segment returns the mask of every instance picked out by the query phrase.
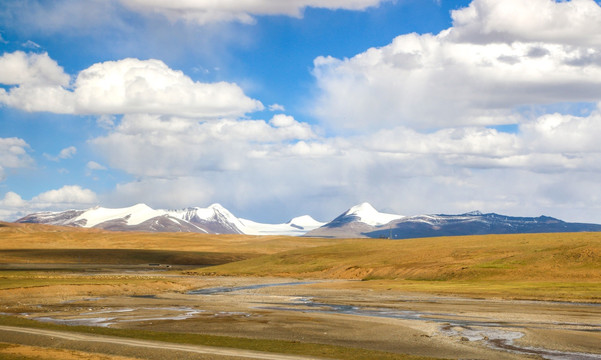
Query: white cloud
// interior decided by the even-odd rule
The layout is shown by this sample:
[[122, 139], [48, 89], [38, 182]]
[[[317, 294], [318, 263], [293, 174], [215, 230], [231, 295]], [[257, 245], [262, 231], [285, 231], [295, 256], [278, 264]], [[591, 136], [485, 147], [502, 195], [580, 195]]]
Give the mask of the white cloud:
[[89, 170], [96, 170], [103, 171], [101, 170], [106, 170], [108, 169], [104, 166], [94, 161], [90, 161], [86, 164], [86, 168]]
[[172, 70], [159, 60], [145, 60], [129, 59], [96, 64], [81, 72], [74, 83], [77, 108], [79, 113], [112, 114], [147, 113], [152, 114], [166, 114], [186, 116], [205, 117], [238, 116], [263, 108], [260, 102], [247, 97], [236, 84], [221, 82], [208, 84], [193, 81], [180, 71]]
[[275, 154], [299, 140], [309, 140], [316, 137], [309, 125], [298, 122], [289, 116], [277, 114], [268, 122], [261, 120], [222, 120], [200, 123], [196, 120], [145, 115], [125, 115], [114, 131], [105, 136], [91, 140], [90, 144], [100, 153], [104, 155], [107, 163], [113, 168], [121, 169], [131, 174], [148, 176], [167, 177], [187, 176], [205, 171], [224, 171], [243, 167], [247, 157], [257, 152], [265, 152]]
[[55, 161], [59, 161], [63, 159], [68, 159], [73, 157], [77, 152], [77, 151], [76, 147], [72, 146], [71, 146], [61, 150], [57, 156], [53, 156], [45, 153], [44, 155], [48, 160]]
[[601, 101], [601, 83], [601, 7], [593, 0], [556, 1], [552, 0], [519, 1], [473, 0], [469, 7], [453, 11], [453, 27], [436, 34], [409, 34], [398, 36], [390, 44], [380, 48], [372, 48], [351, 58], [339, 59], [327, 56], [317, 57], [314, 62], [314, 73], [320, 92], [315, 104], [317, 116], [333, 131], [361, 131], [402, 126], [419, 129], [435, 129], [447, 127], [517, 123], [524, 120], [520, 113], [521, 106], [542, 106], [559, 103]]
[[[0, 64], [5, 63], [12, 67], [0, 72], [0, 83], [14, 86], [8, 90], [0, 89], [0, 102], [28, 111], [45, 111], [70, 114], [96, 114], [101, 115], [138, 113], [188, 116], [200, 118], [236, 117], [258, 110], [263, 110], [263, 105], [258, 101], [247, 97], [238, 85], [226, 82], [210, 83], [195, 82], [180, 71], [172, 70], [160, 60], [141, 60], [132, 58], [95, 64], [79, 73], [73, 85], [73, 90], [67, 89], [68, 78], [57, 64], [46, 55], [17, 53], [5, 54], [0, 58]], [[15, 71], [20, 75], [12, 75]]]
[[19, 208], [24, 207], [27, 203], [26, 201], [21, 198], [18, 194], [8, 191], [10, 192], [7, 192], [2, 200], [0, 200], [0, 206], [7, 208]]
[[[590, 0], [555, 1], [500, 1], [474, 0], [470, 7], [453, 12], [453, 27], [436, 35], [402, 34], [386, 47], [370, 49], [349, 59], [316, 58], [314, 73], [321, 93], [316, 103], [321, 126], [328, 127], [328, 138], [314, 127], [281, 113], [268, 120], [239, 119], [243, 115], [263, 107], [258, 101], [248, 98], [237, 85], [229, 83], [207, 84], [197, 82], [157, 60], [127, 59], [96, 64], [78, 74], [71, 84], [61, 68], [45, 54], [44, 64], [36, 65], [32, 55], [19, 55], [24, 72], [18, 80], [5, 80], [10, 90], [0, 94], [0, 101], [23, 109], [101, 115], [97, 123], [108, 132], [88, 142], [103, 164], [131, 175], [137, 180], [120, 184], [101, 199], [119, 207], [145, 201], [156, 207], [205, 206], [217, 200], [244, 218], [281, 221], [307, 212], [327, 221], [348, 207], [367, 200], [380, 209], [389, 208], [408, 215], [432, 212], [458, 213], [477, 209], [517, 215], [545, 214], [570, 220], [599, 222], [601, 151], [597, 144], [601, 134], [601, 113], [598, 109], [583, 115], [545, 114], [544, 104], [601, 101], [601, 57], [599, 37], [598, 5]], [[221, 9], [214, 19], [246, 21], [280, 6], [295, 17], [307, 6], [325, 5], [320, 0], [258, 4], [251, 12], [238, 3], [225, 2], [186, 12], [180, 11], [181, 2], [171, 2], [171, 8], [158, 0], [152, 10], [197, 22]], [[88, 189], [66, 187], [39, 195], [18, 209], [50, 208], [64, 200], [76, 205], [100, 198]], [[23, 153], [15, 163], [24, 164], [29, 159], [25, 142], [15, 148]], [[502, 124], [517, 124], [515, 132], [508, 133], [489, 127]], [[91, 160], [85, 167], [89, 172], [106, 168]], [[534, 108], [543, 115], [532, 116], [519, 107]], [[13, 193], [3, 201], [22, 204]], [[0, 155], [0, 169], [9, 167]], [[282, 111], [276, 103], [268, 109]]]
[[274, 112], [279, 111], [279, 112], [283, 112], [285, 111], [285, 107], [282, 105], [275, 103], [277, 104], [272, 104], [268, 107], [270, 111]]
[[42, 193], [34, 197], [31, 201], [36, 207], [61, 207], [67, 205], [90, 205], [95, 204], [98, 200], [97, 195], [91, 190], [82, 188], [76, 185], [66, 185], [59, 189], [52, 190]]
[[283, 15], [301, 18], [303, 10], [307, 7], [333, 9], [361, 10], [378, 5], [385, 0], [298, 0], [276, 1], [269, 0], [245, 1], [237, 1], [229, 0], [219, 1], [203, 0], [191, 2], [186, 0], [155, 0], [151, 1], [137, 0], [118, 0], [133, 10], [149, 13], [159, 13], [173, 20], [181, 20], [203, 24], [228, 21], [236, 21], [246, 23], [254, 23], [254, 16], [271, 15]]
[[58, 189], [50, 190], [42, 193], [34, 197], [30, 200], [25, 200], [17, 193], [10, 191], [5, 194], [3, 199], [0, 199], [0, 219], [7, 221], [13, 221], [19, 218], [35, 212], [46, 211], [62, 211], [66, 209], [77, 209], [88, 208], [97, 205], [99, 200], [98, 195], [91, 190], [75, 185], [68, 185]]
[[96, 122], [98, 126], [104, 129], [109, 130], [114, 128], [115, 124], [115, 117], [112, 115], [106, 115], [106, 114], [98, 117]]
[[523, 134], [526, 145], [531, 151], [548, 152], [571, 154], [601, 152], [599, 145], [599, 140], [601, 137], [601, 110], [597, 110], [585, 117], [557, 114], [558, 113], [544, 115], [531, 122], [525, 124], [520, 127]]
[[414, 128], [427, 129], [471, 125], [492, 125], [520, 122], [516, 108], [525, 105], [542, 105], [563, 102], [595, 102], [601, 100], [601, 60], [601, 52], [595, 48], [583, 48], [565, 45], [520, 42], [487, 44], [458, 43], [449, 38], [452, 32], [446, 31], [436, 35], [401, 35], [386, 47], [370, 49], [349, 59], [322, 57], [316, 58], [314, 72], [321, 93], [316, 102], [316, 112], [322, 121], [333, 129], [365, 130], [392, 127], [402, 125]]
[[566, 1], [544, 0], [530, 0], [526, 1], [518, 0], [473, 0], [469, 6], [452, 12], [454, 37], [460, 41], [479, 43], [502, 42], [538, 42], [584, 46], [601, 46], [601, 8], [595, 0], [576, 0]]
[[4, 169], [7, 168], [20, 168], [29, 166], [33, 164], [33, 159], [28, 155], [29, 145], [23, 139], [17, 138], [0, 138], [0, 181], [4, 180], [6, 175]]
[[45, 53], [40, 54], [32, 53], [25, 53], [21, 51], [17, 51], [12, 53], [4, 53], [0, 58], [0, 83], [7, 85], [35, 85], [39, 86], [46, 85], [55, 86], [53, 85], [65, 86], [69, 85], [70, 78], [58, 64]]
[[22, 47], [36, 50], [37, 49], [41, 48], [42, 47], [38, 44], [30, 40], [28, 40], [28, 41], [22, 44]]
[[60, 0], [52, 1], [28, 0], [26, 1], [3, 1], [0, 16], [0, 21], [11, 29], [28, 33], [34, 30], [42, 30], [46, 34], [51, 34], [59, 30], [66, 30], [72, 32], [78, 31], [76, 35], [80, 35], [83, 31], [91, 32], [104, 24], [114, 24], [124, 21], [116, 15], [115, 1], [99, 0]]
[[71, 158], [77, 153], [77, 151], [76, 147], [72, 146], [71, 146], [61, 150], [58, 156], [60, 159], [64, 159]]
[[556, 114], [544, 115], [520, 125], [514, 134], [481, 127], [446, 128], [425, 134], [403, 126], [350, 137], [321, 137], [288, 115], [276, 115], [269, 121], [253, 120], [198, 123], [188, 119], [151, 116], [125, 116], [119, 126], [106, 136], [94, 139], [90, 143], [111, 167], [127, 172], [139, 180], [118, 185], [108, 198], [115, 206], [152, 201], [155, 207], [205, 206], [218, 200], [240, 216], [257, 219], [256, 206], [261, 203], [261, 217], [283, 222], [288, 217], [310, 213], [326, 221], [356, 202], [368, 200], [380, 208], [392, 208], [409, 215], [427, 212], [458, 213], [477, 209], [519, 215], [538, 215], [542, 213], [570, 220], [599, 221], [585, 209], [600, 209], [601, 190], [594, 186], [601, 168], [601, 151], [594, 142], [601, 134], [601, 116], [598, 110], [581, 117]]

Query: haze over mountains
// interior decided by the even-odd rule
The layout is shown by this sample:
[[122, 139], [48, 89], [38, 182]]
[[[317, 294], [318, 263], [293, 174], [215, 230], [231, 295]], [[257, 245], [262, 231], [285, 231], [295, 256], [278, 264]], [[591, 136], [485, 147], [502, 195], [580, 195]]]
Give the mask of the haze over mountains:
[[351, 208], [327, 223], [319, 222], [308, 215], [297, 217], [283, 224], [265, 224], [237, 217], [219, 204], [214, 204], [206, 208], [195, 207], [177, 210], [168, 210], [154, 209], [144, 204], [138, 204], [131, 207], [114, 209], [97, 207], [86, 210], [70, 210], [59, 212], [41, 212], [28, 215], [16, 221], [20, 223], [33, 223], [102, 229], [116, 231], [177, 232], [190, 232], [218, 234], [278, 235], [348, 238], [359, 238], [364, 237], [397, 239], [442, 236], [463, 235], [560, 232], [601, 231], [601, 224], [568, 223], [548, 216], [532, 217], [513, 217], [491, 213], [483, 214], [477, 211], [458, 215], [428, 215], [406, 216], [379, 212], [368, 203], [362, 203]]

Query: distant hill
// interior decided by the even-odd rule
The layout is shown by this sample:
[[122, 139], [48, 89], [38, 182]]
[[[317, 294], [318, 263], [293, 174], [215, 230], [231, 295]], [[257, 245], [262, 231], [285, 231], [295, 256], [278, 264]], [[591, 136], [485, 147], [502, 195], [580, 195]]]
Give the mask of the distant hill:
[[380, 238], [401, 239], [443, 236], [530, 233], [577, 232], [601, 232], [601, 224], [570, 223], [547, 216], [533, 217], [514, 217], [492, 213], [484, 214], [478, 211], [457, 215], [428, 215], [406, 216], [379, 212], [368, 203], [363, 203], [350, 208], [334, 219], [326, 223], [318, 222], [308, 215], [297, 217], [284, 224], [265, 224], [237, 217], [218, 203], [205, 208], [195, 207], [178, 210], [156, 210], [144, 204], [138, 204], [131, 207], [113, 209], [97, 207], [86, 210], [70, 210], [59, 212], [41, 212], [28, 215], [16, 221], [18, 223], [34, 223], [122, 231], [173, 232], [190, 232], [216, 234], [277, 235], [341, 238]]
[[18, 223], [33, 223], [102, 229], [116, 231], [176, 232], [190, 232], [216, 234], [280, 235], [300, 236], [311, 230], [317, 228], [323, 224], [308, 216], [297, 217], [284, 224], [263, 224], [244, 219], [238, 218], [218, 203], [205, 208], [196, 207], [177, 210], [155, 210], [144, 204], [138, 204], [131, 207], [113, 209], [97, 207], [86, 210], [69, 210], [61, 212], [43, 212], [30, 214], [16, 221]]
[[401, 239], [446, 236], [499, 234], [534, 233], [577, 232], [601, 232], [601, 224], [569, 223], [548, 216], [532, 217], [514, 217], [492, 213], [484, 214], [478, 211], [457, 215], [447, 215], [443, 214], [433, 215], [404, 216], [377, 212], [371, 205], [364, 203], [348, 210], [333, 220], [318, 228], [308, 232], [305, 236], [345, 238], [378, 238]]
[[458, 215], [424, 215], [405, 218], [393, 221], [385, 226], [364, 233], [367, 237], [400, 239], [445, 236], [472, 235], [501, 234], [534, 233], [583, 232], [601, 232], [601, 224], [569, 223], [548, 216], [532, 217], [513, 217], [492, 213], [484, 214], [477, 212]]

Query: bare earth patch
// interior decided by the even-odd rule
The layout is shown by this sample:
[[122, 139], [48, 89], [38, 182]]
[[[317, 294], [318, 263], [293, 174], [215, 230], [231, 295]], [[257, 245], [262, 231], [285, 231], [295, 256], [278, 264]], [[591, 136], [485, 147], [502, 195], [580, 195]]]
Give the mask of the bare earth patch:
[[79, 351], [56, 349], [32, 346], [7, 344], [0, 343], [0, 358], [7, 359], [16, 358], [14, 359], [19, 359], [58, 360], [79, 360], [83, 359], [90, 360], [135, 360], [135, 358], [91, 353]]

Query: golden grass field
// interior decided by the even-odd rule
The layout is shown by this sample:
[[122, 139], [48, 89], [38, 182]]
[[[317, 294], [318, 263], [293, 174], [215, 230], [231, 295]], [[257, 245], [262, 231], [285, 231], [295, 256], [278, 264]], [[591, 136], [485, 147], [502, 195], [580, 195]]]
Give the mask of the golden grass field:
[[569, 233], [467, 236], [398, 240], [364, 239], [328, 239], [268, 236], [209, 235], [186, 233], [125, 233], [78, 229], [29, 224], [8, 224], [0, 228], [0, 263], [29, 263], [138, 264], [158, 263], [178, 265], [203, 266], [193, 271], [200, 274], [269, 276], [281, 276], [303, 278], [329, 278], [365, 280], [360, 286], [390, 287], [411, 291], [491, 297], [601, 302], [601, 233]]
[[[365, 239], [329, 239], [276, 236], [209, 235], [186, 233], [146, 233], [114, 232], [30, 224], [0, 223], [0, 311], [14, 316], [0, 316], [0, 325], [65, 330], [180, 343], [208, 345], [341, 359], [414, 359], [448, 358], [516, 359], [522, 356], [505, 353], [456, 338], [439, 337], [436, 323], [391, 320], [257, 309], [258, 304], [269, 304], [277, 298], [292, 301], [302, 293], [328, 302], [440, 313], [455, 312], [457, 317], [487, 316], [524, 327], [524, 345], [591, 352], [601, 339], [597, 333], [579, 331], [598, 315], [598, 308], [580, 307], [566, 308], [560, 303], [513, 303], [515, 299], [589, 303], [601, 303], [601, 233], [583, 233], [465, 236], [399, 240]], [[203, 313], [195, 318], [183, 321], [125, 322], [115, 328], [76, 327], [26, 320], [27, 315], [77, 317], [89, 310], [101, 311], [135, 307], [147, 312], [167, 311], [173, 306], [202, 308]], [[51, 351], [46, 352], [19, 338], [11, 343], [0, 341], [0, 359], [126, 359], [131, 353], [108, 354], [110, 349], [48, 343]], [[202, 298], [186, 295], [188, 290], [217, 286], [235, 286], [287, 281], [310, 279], [329, 280], [298, 288], [273, 288], [251, 294], [244, 293]], [[149, 359], [162, 357], [151, 352], [132, 356]], [[564, 324], [583, 324], [539, 327], [559, 320]], [[237, 314], [251, 314], [221, 316], [224, 310]], [[468, 299], [486, 299], [483, 304]]]
[[341, 240], [334, 244], [286, 251], [213, 267], [211, 271], [221, 274], [241, 275], [248, 274], [264, 276], [268, 275], [368, 280], [369, 286], [402, 288], [407, 291], [430, 292], [490, 297], [567, 300], [601, 302], [601, 233], [566, 233], [562, 234], [539, 234], [466, 236], [400, 240], [363, 239], [357, 240]]

